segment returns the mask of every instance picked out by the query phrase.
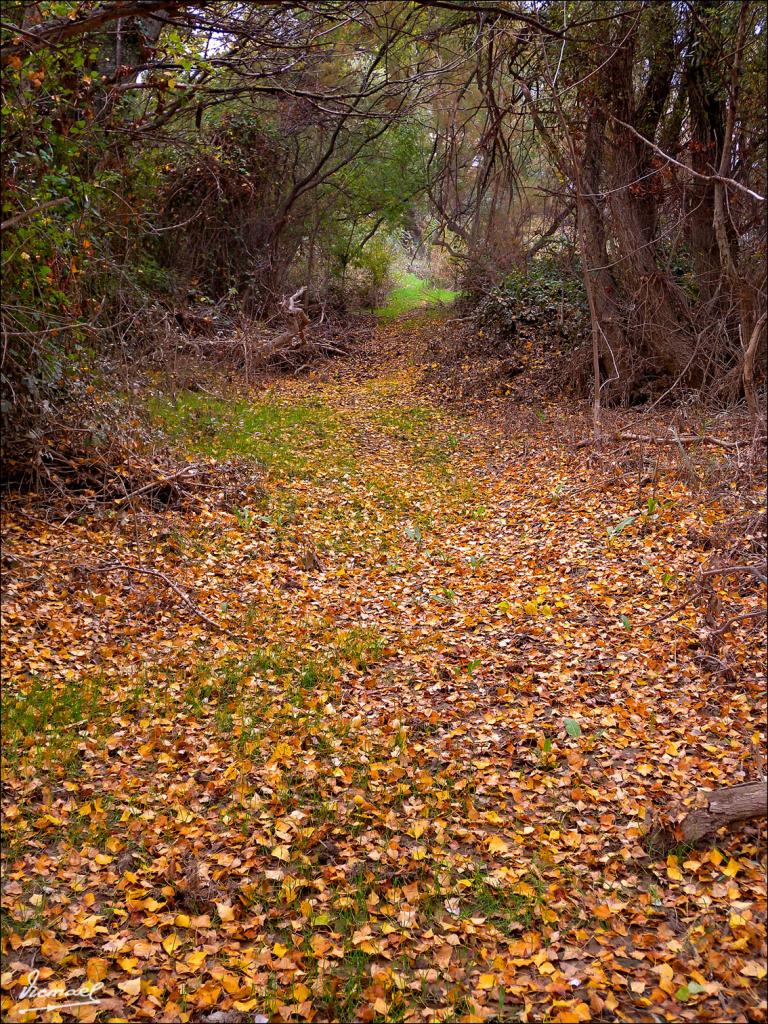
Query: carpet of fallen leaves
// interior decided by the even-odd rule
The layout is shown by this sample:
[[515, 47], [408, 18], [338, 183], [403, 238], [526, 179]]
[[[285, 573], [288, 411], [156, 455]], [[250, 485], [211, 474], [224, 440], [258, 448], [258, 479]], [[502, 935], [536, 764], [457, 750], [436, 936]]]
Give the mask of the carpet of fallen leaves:
[[[263, 467], [264, 488], [230, 508], [213, 493], [189, 510], [125, 509], [56, 521], [14, 505], [5, 518], [4, 682], [3, 1020], [230, 1021], [756, 1021], [765, 1019], [765, 825], [743, 826], [693, 849], [654, 849], [653, 822], [705, 788], [754, 778], [765, 737], [763, 643], [759, 619], [736, 623], [713, 654], [699, 608], [685, 601], [687, 585], [708, 556], [707, 537], [733, 514], [735, 504], [684, 481], [669, 454], [651, 452], [653, 482], [634, 469], [611, 472], [570, 442], [578, 411], [552, 405], [518, 419], [461, 413], [442, 402], [407, 352], [408, 336], [433, 330], [428, 319], [379, 327], [379, 352], [309, 378], [283, 380], [230, 404], [197, 396], [177, 408], [152, 401], [156, 422], [195, 458], [224, 458], [230, 444]], [[98, 986], [93, 1005], [36, 1012], [65, 998], [22, 998], [32, 970], [39, 989]], [[174, 581], [221, 630], [199, 617], [162, 579], [129, 571], [85, 571], [115, 563], [155, 568]], [[760, 592], [744, 596], [732, 575], [714, 584], [721, 605], [759, 608]]]

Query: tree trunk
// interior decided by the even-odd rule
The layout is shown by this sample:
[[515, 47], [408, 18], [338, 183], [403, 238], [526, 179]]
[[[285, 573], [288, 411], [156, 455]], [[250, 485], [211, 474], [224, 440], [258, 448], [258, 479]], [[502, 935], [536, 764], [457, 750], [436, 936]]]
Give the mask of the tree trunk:
[[[615, 269], [628, 300], [630, 321], [641, 326], [642, 346], [651, 356], [655, 369], [675, 377], [686, 373], [686, 383], [694, 383], [696, 367], [692, 365], [694, 330], [691, 311], [682, 291], [659, 263], [657, 253], [658, 202], [652, 175], [652, 150], [629, 130], [614, 121], [611, 126], [611, 145], [606, 148], [611, 187], [607, 193], [611, 224], [621, 257]], [[614, 56], [601, 75], [604, 99], [615, 118], [626, 124], [635, 125], [645, 137], [653, 140], [669, 95], [672, 78], [672, 36], [669, 4], [660, 4], [657, 9], [661, 27], [654, 55], [654, 66], [640, 96], [636, 95], [636, 22], [633, 28], [629, 16], [619, 21], [622, 37]]]
[[764, 817], [768, 814], [768, 785], [765, 779], [758, 782], [749, 783], [715, 790], [701, 795], [706, 801], [704, 806], [692, 809], [678, 827], [684, 842], [693, 844], [724, 826], [743, 821]]
[[764, 312], [757, 322], [753, 330], [745, 353], [743, 367], [743, 384], [745, 397], [753, 430], [756, 428], [758, 417], [758, 408], [755, 394], [754, 377], [754, 368], [756, 356], [761, 334], [766, 325], [766, 313]]
[[596, 111], [588, 122], [584, 143], [584, 150], [580, 168], [574, 165], [574, 175], [577, 180], [577, 224], [581, 258], [593, 329], [593, 349], [598, 352], [601, 373], [596, 376], [606, 378], [599, 384], [597, 399], [599, 403], [599, 391], [604, 389], [608, 396], [617, 395], [625, 399], [631, 389], [631, 365], [628, 361], [629, 347], [624, 329], [624, 317], [619, 289], [610, 266], [612, 261], [608, 258], [604, 214], [599, 197], [605, 127], [605, 121]]
[[[692, 138], [690, 158], [692, 169], [707, 176], [719, 163], [725, 128], [725, 108], [717, 81], [720, 61], [716, 41], [707, 28], [707, 17], [715, 17], [715, 5], [708, 0], [702, 0], [698, 19], [694, 19], [692, 25], [692, 44], [689, 48], [683, 80], [688, 101]], [[719, 250], [714, 227], [714, 182], [695, 179], [685, 186], [686, 229], [691, 250], [695, 276], [703, 299], [708, 302], [717, 292], [722, 270]]]

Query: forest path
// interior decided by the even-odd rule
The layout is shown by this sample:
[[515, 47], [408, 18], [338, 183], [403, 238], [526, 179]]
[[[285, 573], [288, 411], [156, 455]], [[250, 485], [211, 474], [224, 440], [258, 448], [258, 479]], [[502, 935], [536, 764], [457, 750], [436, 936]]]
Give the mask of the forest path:
[[201, 609], [241, 639], [210, 629], [152, 577], [82, 579], [72, 565], [136, 558], [132, 517], [54, 527], [10, 522], [11, 547], [22, 558], [46, 552], [46, 582], [12, 586], [3, 660], [11, 689], [5, 780], [9, 847], [6, 898], [12, 975], [31, 961], [67, 973], [69, 987], [98, 976], [115, 1013], [201, 1021], [211, 1009], [300, 1020], [616, 1019], [745, 1019], [758, 1010], [766, 892], [756, 826], [721, 838], [719, 849], [650, 857], [644, 837], [652, 812], [702, 785], [736, 781], [753, 771], [751, 738], [761, 724], [761, 652], [734, 644], [735, 686], [712, 686], [691, 608], [644, 628], [675, 603], [707, 552], [696, 540], [728, 513], [670, 476], [657, 480], [658, 505], [639, 508], [637, 487], [619, 474], [608, 480], [562, 440], [566, 412], [527, 416], [519, 424], [458, 414], [438, 400], [420, 356], [436, 321], [423, 315], [380, 327], [368, 352], [307, 379], [286, 379], [235, 401], [192, 395], [152, 406], [159, 421], [196, 456], [258, 458], [265, 469], [259, 500], [147, 515], [140, 554], [194, 595]]

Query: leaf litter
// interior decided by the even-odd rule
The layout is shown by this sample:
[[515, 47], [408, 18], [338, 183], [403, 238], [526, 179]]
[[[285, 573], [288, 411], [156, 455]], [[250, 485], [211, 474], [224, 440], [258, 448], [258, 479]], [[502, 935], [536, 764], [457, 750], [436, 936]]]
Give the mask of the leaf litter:
[[[427, 317], [379, 327], [380, 363], [348, 363], [305, 379], [280, 380], [248, 397], [149, 402], [158, 428], [197, 461], [235, 456], [258, 465], [264, 487], [224, 501], [213, 489], [188, 507], [125, 510], [50, 524], [14, 506], [5, 521], [3, 791], [5, 828], [2, 1014], [7, 1021], [44, 1019], [20, 993], [35, 969], [40, 987], [100, 986], [97, 1003], [62, 1012], [81, 1020], [250, 1020], [557, 1021], [765, 1020], [765, 825], [742, 827], [696, 849], [654, 847], [656, 822], [704, 789], [754, 778], [765, 742], [763, 649], [756, 619], [737, 623], [728, 637], [726, 674], [710, 671], [726, 652], [712, 649], [698, 608], [680, 600], [709, 555], [705, 539], [730, 519], [733, 502], [705, 496], [663, 464], [654, 478], [652, 504], [631, 478], [609, 475], [566, 442], [573, 415], [561, 410], [510, 425], [493, 402], [461, 410], [444, 402], [433, 377], [399, 351], [434, 328]], [[194, 599], [200, 617], [152, 574], [87, 572], [113, 562], [154, 569]], [[718, 599], [758, 607], [760, 593], [725, 575], [713, 583]]]

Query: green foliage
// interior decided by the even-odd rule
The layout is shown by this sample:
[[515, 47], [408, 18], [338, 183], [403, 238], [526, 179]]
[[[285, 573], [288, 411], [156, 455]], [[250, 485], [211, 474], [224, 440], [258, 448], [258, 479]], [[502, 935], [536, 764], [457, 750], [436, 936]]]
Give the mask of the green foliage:
[[362, 248], [354, 260], [353, 265], [364, 271], [367, 279], [367, 286], [366, 305], [373, 307], [379, 303], [390, 286], [392, 277], [392, 270], [396, 256], [394, 247], [390, 240], [376, 236]]
[[573, 738], [579, 738], [582, 734], [582, 730], [578, 721], [570, 717], [565, 717], [563, 720], [565, 729], [568, 735]]
[[637, 515], [632, 515], [626, 517], [616, 524], [607, 528], [608, 537], [612, 540], [624, 531], [628, 527], [632, 525], [636, 521]]
[[530, 341], [541, 341], [548, 337], [559, 342], [566, 340], [576, 343], [588, 336], [589, 324], [588, 308], [581, 278], [570, 264], [558, 256], [535, 259], [526, 269], [513, 272], [480, 303], [477, 312], [477, 324], [485, 330], [504, 339], [519, 343]]
[[[145, 217], [154, 200], [160, 154], [126, 146], [127, 136], [113, 126], [130, 124], [136, 114], [136, 100], [127, 92], [106, 104], [102, 76], [106, 58], [105, 45], [86, 38], [10, 60], [4, 69], [3, 100], [4, 145], [0, 162], [3, 191], [2, 219], [9, 224], [2, 236], [4, 301], [3, 324], [7, 340], [2, 373], [2, 408], [5, 444], [23, 450], [44, 428], [50, 407], [83, 397], [84, 379], [93, 363], [94, 342], [114, 339], [116, 314], [141, 303], [135, 297], [156, 290], [168, 291], [173, 285], [142, 238]], [[42, 18], [68, 14], [70, 5], [38, 4]], [[12, 42], [4, 26], [3, 43]]]

